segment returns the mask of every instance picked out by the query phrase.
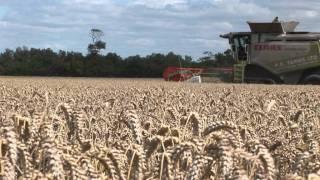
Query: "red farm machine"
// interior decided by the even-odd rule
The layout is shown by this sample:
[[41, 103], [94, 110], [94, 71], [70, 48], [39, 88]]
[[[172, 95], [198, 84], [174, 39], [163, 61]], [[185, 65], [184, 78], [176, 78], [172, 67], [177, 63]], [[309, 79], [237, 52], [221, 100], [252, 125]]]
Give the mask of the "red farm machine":
[[228, 81], [232, 81], [233, 72], [233, 68], [232, 67], [224, 68], [187, 68], [173, 67], [169, 67], [167, 68], [166, 68], [163, 74], [163, 76], [164, 80], [169, 81], [192, 81], [192, 78], [198, 77], [196, 81], [199, 82], [205, 81], [206, 82]]

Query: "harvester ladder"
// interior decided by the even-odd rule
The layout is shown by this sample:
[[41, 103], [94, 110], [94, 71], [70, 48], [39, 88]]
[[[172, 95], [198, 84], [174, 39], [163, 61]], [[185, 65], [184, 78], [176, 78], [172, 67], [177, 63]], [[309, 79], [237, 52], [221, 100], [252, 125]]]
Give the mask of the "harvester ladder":
[[242, 62], [235, 64], [234, 65], [234, 82], [237, 83], [243, 83], [244, 81], [244, 75], [246, 63], [247, 62], [243, 61]]

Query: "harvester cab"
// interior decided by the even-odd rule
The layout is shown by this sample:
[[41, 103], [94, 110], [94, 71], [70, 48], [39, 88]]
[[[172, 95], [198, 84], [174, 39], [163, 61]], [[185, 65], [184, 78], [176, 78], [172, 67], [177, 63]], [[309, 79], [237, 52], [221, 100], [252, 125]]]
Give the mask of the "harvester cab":
[[250, 60], [249, 61], [250, 55], [250, 47], [251, 37], [249, 32], [240, 32], [236, 33], [230, 33], [225, 35], [221, 35], [222, 38], [226, 38], [229, 39], [229, 43], [231, 47], [231, 49], [233, 53], [233, 57], [236, 63], [233, 68], [233, 81], [236, 82], [240, 83], [244, 82], [244, 70], [246, 65]]
[[230, 36], [229, 42], [231, 46], [232, 51], [234, 55], [234, 58], [237, 62], [246, 61], [248, 60], [248, 52], [250, 44], [250, 36], [247, 34], [235, 34], [234, 36], [233, 34], [231, 38]]
[[228, 39], [236, 63], [233, 68], [233, 76], [234, 82], [243, 83], [243, 82], [282, 83], [292, 84], [303, 83], [311, 83], [320, 82], [320, 33], [300, 32], [296, 32], [295, 30], [299, 22], [292, 21], [288, 22], [279, 21], [277, 17], [273, 22], [248, 22], [251, 31], [247, 32], [233, 32], [219, 36]]

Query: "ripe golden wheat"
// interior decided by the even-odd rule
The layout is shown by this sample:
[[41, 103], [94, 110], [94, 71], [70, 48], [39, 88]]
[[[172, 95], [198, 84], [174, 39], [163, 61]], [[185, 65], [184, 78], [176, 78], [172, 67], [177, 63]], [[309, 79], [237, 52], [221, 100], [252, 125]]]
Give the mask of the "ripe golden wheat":
[[108, 80], [23, 78], [0, 78], [0, 165], [2, 179], [162, 179], [268, 179], [320, 179], [320, 173], [320, 89], [315, 86], [283, 86], [204, 84], [199, 85], [178, 83], [169, 83], [152, 80]]

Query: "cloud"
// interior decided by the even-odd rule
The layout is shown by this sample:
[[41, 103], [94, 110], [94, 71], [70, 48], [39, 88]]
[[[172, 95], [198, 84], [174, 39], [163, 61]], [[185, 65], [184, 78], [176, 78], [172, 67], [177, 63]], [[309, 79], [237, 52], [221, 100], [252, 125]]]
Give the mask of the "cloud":
[[61, 48], [87, 53], [87, 45], [90, 41], [89, 32], [91, 28], [98, 28], [105, 32], [103, 39], [108, 43], [106, 52], [110, 51], [118, 53], [123, 56], [139, 54], [144, 55], [154, 52], [160, 52], [165, 53], [171, 51], [181, 54], [191, 55], [195, 57], [201, 56], [204, 51], [223, 51], [229, 46], [226, 40], [219, 38], [220, 34], [235, 31], [249, 31], [246, 21], [271, 21], [276, 15], [285, 20], [298, 20], [302, 24], [297, 28], [304, 31], [320, 31], [320, 27], [318, 22], [320, 6], [320, 2], [316, 0], [301, 1], [297, 0], [271, 0], [267, 1], [253, 0], [132, 0], [52, 0], [48, 1], [34, 0], [23, 1], [19, 0], [1, 1], [0, 10], [0, 37], [3, 43], [0, 44], [0, 52], [8, 47], [12, 48], [24, 45], [31, 47], [51, 47], [55, 49]]
[[141, 38], [137, 39], [127, 40], [126, 42], [129, 46], [134, 47], [144, 47], [148, 46], [151, 47], [155, 45], [156, 44], [154, 40], [145, 38]]
[[212, 5], [213, 3], [213, 6], [217, 7], [221, 10], [222, 10], [226, 13], [239, 15], [240, 12], [242, 17], [243, 16], [246, 15], [246, 16], [259, 15], [267, 15], [271, 13], [271, 12], [268, 8], [260, 6], [259, 6], [258, 2], [257, 4], [250, 1], [232, 0], [213, 0]]
[[154, 0], [136, 0], [131, 4], [136, 5], [141, 5], [146, 7], [151, 8], [159, 9], [169, 7], [178, 8], [185, 7], [187, 4], [187, 0]]

